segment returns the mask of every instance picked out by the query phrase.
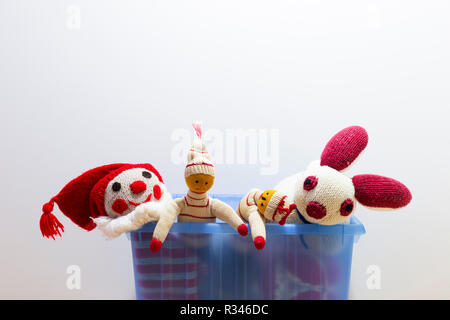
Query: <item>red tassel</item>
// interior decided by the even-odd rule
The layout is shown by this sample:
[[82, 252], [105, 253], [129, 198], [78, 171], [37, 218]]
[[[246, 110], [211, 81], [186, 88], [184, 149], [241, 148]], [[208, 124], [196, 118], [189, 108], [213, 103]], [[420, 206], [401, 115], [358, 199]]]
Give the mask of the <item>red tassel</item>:
[[51, 213], [53, 209], [54, 203], [53, 199], [48, 203], [44, 204], [43, 209], [43, 213], [40, 219], [40, 229], [43, 236], [48, 238], [52, 237], [53, 240], [55, 240], [55, 236], [59, 235], [61, 237], [61, 233], [64, 232], [64, 227], [56, 217]]

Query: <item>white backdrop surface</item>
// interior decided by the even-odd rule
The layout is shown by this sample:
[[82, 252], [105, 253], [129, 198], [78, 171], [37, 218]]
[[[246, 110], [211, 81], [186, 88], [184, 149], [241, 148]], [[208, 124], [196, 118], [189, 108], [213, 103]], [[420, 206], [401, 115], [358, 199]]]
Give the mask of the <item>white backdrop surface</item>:
[[[374, 173], [397, 178], [411, 188], [414, 198], [410, 206], [397, 213], [375, 212], [359, 207], [356, 214], [365, 225], [368, 233], [355, 245], [350, 298], [358, 299], [450, 299], [449, 212], [447, 203], [450, 193], [449, 111], [450, 101], [450, 3], [444, 0], [418, 1], [395, 0], [383, 1], [293, 1], [206, 0], [174, 1], [100, 1], [0, 0], [0, 102], [2, 231], [0, 235], [0, 298], [57, 299], [99, 298], [134, 299], [134, 286], [130, 245], [125, 236], [105, 242], [97, 231], [87, 233], [74, 225], [56, 209], [56, 213], [67, 229], [61, 241], [42, 239], [38, 226], [42, 206], [70, 180], [84, 171], [99, 165], [116, 162], [152, 162], [163, 175], [169, 189], [176, 193], [184, 192], [183, 165], [174, 163], [171, 154], [176, 143], [171, 138], [175, 130], [190, 129], [191, 120], [202, 119], [205, 127], [224, 133], [244, 129], [279, 130], [279, 142], [274, 155], [279, 159], [279, 169], [271, 175], [260, 175], [261, 163], [223, 163], [217, 165], [217, 175], [213, 193], [244, 193], [253, 187], [269, 188], [288, 175], [304, 169], [309, 162], [318, 158], [327, 140], [340, 129], [355, 124], [364, 126], [370, 134], [369, 146], [364, 155], [347, 174]], [[68, 290], [66, 268], [71, 265], [79, 265], [83, 284], [80, 290]], [[367, 286], [367, 268], [372, 265], [380, 266], [382, 288], [372, 291]]]

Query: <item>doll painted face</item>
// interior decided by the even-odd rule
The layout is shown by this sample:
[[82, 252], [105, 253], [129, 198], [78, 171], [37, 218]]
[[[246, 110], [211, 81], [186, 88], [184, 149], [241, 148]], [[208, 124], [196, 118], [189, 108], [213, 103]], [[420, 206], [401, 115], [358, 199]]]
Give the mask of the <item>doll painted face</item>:
[[137, 206], [143, 203], [149, 202], [153, 199], [160, 200], [162, 192], [159, 179], [155, 174], [144, 168], [133, 168], [122, 172], [109, 182], [106, 188], [105, 195], [105, 209], [109, 217], [116, 217], [125, 215], [131, 212]]
[[209, 175], [205, 174], [194, 174], [185, 178], [186, 184], [190, 190], [196, 193], [204, 193], [208, 191], [212, 186], [214, 183], [214, 176]]
[[257, 204], [258, 210], [260, 214], [264, 215], [265, 209], [266, 211], [267, 206], [275, 192], [277, 191], [275, 190], [265, 190], [260, 196], [258, 200], [257, 199]]

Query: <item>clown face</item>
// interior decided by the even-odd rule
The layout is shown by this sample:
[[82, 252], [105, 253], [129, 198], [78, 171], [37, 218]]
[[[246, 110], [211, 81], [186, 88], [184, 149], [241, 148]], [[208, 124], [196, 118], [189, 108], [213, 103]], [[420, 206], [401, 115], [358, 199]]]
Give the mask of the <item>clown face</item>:
[[297, 183], [297, 189], [295, 199], [298, 209], [307, 221], [324, 225], [330, 225], [346, 223], [354, 211], [355, 203], [355, 189], [353, 185], [352, 180], [334, 169], [327, 166], [321, 166], [317, 163], [313, 163], [308, 170], [299, 176]]
[[122, 172], [113, 178], [107, 185], [104, 198], [105, 200], [105, 209], [108, 216], [114, 218], [128, 214], [139, 205], [154, 200], [160, 200], [163, 190], [163, 185], [155, 174], [144, 168], [132, 168]]

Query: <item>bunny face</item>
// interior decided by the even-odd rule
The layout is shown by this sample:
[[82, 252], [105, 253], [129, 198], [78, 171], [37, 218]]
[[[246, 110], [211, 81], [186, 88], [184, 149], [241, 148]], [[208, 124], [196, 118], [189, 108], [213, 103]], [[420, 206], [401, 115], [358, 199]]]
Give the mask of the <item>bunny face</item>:
[[325, 225], [343, 224], [347, 222], [354, 211], [357, 201], [366, 207], [382, 209], [396, 209], [404, 207], [411, 201], [412, 197], [408, 188], [398, 181], [387, 177], [367, 174], [359, 175], [350, 178], [340, 173], [350, 166], [366, 147], [368, 143], [368, 134], [362, 127], [352, 126], [341, 131], [331, 138], [322, 153], [320, 161], [313, 162], [306, 171], [295, 175], [294, 180], [290, 178], [286, 180], [286, 185], [294, 186], [293, 197], [301, 216], [309, 222]]
[[355, 188], [351, 179], [334, 169], [327, 166], [322, 166], [317, 162], [313, 162], [310, 166], [304, 173], [300, 175], [297, 184], [297, 190], [295, 198], [295, 202], [299, 211], [308, 222], [326, 225], [330, 225], [346, 223], [354, 211], [356, 202], [355, 195]]

